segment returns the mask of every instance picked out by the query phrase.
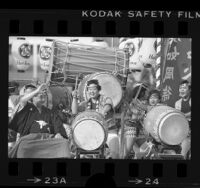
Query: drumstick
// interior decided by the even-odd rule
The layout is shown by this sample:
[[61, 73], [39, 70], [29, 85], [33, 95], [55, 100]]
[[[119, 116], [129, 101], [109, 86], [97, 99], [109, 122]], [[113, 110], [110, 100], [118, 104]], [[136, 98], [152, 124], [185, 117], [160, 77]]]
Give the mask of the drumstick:
[[134, 99], [137, 99], [141, 90], [142, 86], [143, 85], [140, 85], [136, 95]]
[[75, 88], [76, 91], [77, 89], [78, 83], [79, 73], [76, 77]]
[[122, 103], [123, 107], [122, 105], [121, 121], [120, 124], [121, 122], [121, 128], [120, 143], [120, 159], [124, 159], [124, 155], [125, 143], [125, 139], [124, 141], [125, 137], [124, 135], [125, 133], [124, 127], [125, 129], [124, 124], [124, 120], [126, 112], [127, 108], [126, 110], [126, 106], [125, 101], [123, 105]]

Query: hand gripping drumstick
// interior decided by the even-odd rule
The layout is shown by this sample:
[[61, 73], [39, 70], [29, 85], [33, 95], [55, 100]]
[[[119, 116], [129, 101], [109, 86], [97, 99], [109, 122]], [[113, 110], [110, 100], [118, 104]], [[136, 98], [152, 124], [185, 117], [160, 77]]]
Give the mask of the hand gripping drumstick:
[[[76, 79], [75, 85], [75, 89], [73, 90], [77, 91], [78, 87], [78, 79], [80, 74], [77, 74]], [[77, 95], [77, 97], [78, 97], [78, 96]]]

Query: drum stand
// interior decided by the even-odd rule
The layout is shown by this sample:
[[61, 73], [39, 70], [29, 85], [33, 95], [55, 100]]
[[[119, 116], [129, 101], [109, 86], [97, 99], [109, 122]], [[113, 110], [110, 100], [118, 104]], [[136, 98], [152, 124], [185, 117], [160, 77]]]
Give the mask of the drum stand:
[[77, 148], [76, 151], [76, 159], [80, 159], [80, 157], [82, 154], [85, 155], [96, 155], [100, 156], [96, 158], [103, 159], [105, 158], [105, 145], [104, 145], [99, 148], [95, 150], [89, 151], [84, 150], [80, 148]]

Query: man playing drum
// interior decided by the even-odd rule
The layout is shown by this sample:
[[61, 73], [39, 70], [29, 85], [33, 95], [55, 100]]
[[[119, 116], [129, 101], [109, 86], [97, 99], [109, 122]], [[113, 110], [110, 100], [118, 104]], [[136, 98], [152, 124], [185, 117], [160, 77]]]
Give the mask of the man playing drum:
[[[184, 137], [184, 131], [187, 126], [182, 123], [187, 123], [187, 122], [183, 115], [182, 118], [183, 119], [179, 119], [181, 116], [177, 116], [175, 109], [173, 111], [173, 108], [169, 107], [165, 104], [162, 103], [160, 91], [156, 89], [152, 89], [149, 93], [148, 98], [147, 114], [146, 121], [148, 118], [148, 121], [144, 122], [145, 128], [146, 129], [152, 133], [149, 125], [151, 124], [151, 126], [156, 127], [156, 121], [159, 120], [159, 116], [163, 115], [169, 113], [169, 111], [173, 112], [174, 117], [173, 122], [173, 124], [171, 121], [170, 123], [170, 118], [173, 118], [172, 114], [165, 120], [169, 120], [168, 124], [167, 121], [164, 123], [160, 124], [157, 125], [161, 126], [162, 124], [163, 129], [161, 129], [164, 130], [164, 125], [165, 123], [165, 131], [163, 131], [159, 128], [158, 127], [154, 130], [156, 130], [160, 129], [160, 131], [159, 135], [163, 143], [164, 139], [165, 135], [171, 131], [172, 131], [168, 138], [165, 142], [162, 148], [159, 145], [158, 139], [156, 139], [158, 145], [157, 149], [160, 148], [160, 151], [163, 152], [170, 154], [176, 154], [176, 152], [179, 152], [179, 148], [174, 143], [174, 141], [170, 144], [170, 143], [166, 141], [169, 141], [175, 140], [179, 146], [177, 139], [178, 141], [180, 137]], [[176, 134], [174, 130], [178, 129], [180, 134]], [[184, 140], [183, 142], [179, 142], [182, 146], [184, 144]], [[150, 121], [154, 119], [154, 118], [157, 120], [152, 121]], [[156, 138], [154, 134], [154, 139]], [[172, 125], [171, 127], [170, 129], [170, 125]], [[175, 126], [175, 128], [172, 127]]]
[[148, 104], [147, 109], [149, 112], [150, 108], [151, 108], [157, 105], [161, 104], [161, 96], [160, 91], [156, 89], [152, 89], [149, 93], [148, 98]]
[[104, 116], [106, 121], [108, 125], [108, 135], [107, 142], [110, 152], [111, 158], [115, 159], [119, 158], [119, 140], [116, 127], [115, 128], [115, 123], [113, 117], [114, 112], [113, 107], [113, 103], [111, 98], [105, 96], [100, 94], [101, 87], [99, 84], [98, 80], [94, 79], [87, 81], [87, 90], [89, 97], [89, 99], [78, 104], [78, 94], [76, 90], [73, 93], [72, 110], [72, 114], [77, 114], [86, 110], [94, 110], [98, 112]]

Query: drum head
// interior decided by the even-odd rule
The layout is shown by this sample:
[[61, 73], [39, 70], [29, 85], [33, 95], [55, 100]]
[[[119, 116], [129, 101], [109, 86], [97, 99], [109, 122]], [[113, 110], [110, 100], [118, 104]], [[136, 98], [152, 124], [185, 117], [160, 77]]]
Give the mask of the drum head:
[[[113, 102], [113, 106], [115, 107], [120, 104], [122, 97], [123, 93], [121, 85], [117, 78], [113, 75], [109, 73], [104, 72], [102, 73], [96, 73], [86, 77], [87, 81], [92, 79], [96, 79], [98, 80], [100, 85], [101, 85], [101, 89], [100, 94], [102, 94], [106, 96], [111, 98]], [[80, 84], [79, 87], [81, 88], [78, 90], [84, 94], [83, 95], [84, 99], [87, 100], [89, 99], [89, 97], [87, 93], [86, 86], [86, 82], [85, 80], [83, 84]], [[81, 91], [82, 87], [82, 86], [84, 83], [84, 89]]]
[[189, 129], [188, 123], [187, 121], [182, 114], [176, 113], [171, 113], [165, 116], [161, 122], [159, 129], [159, 135], [162, 141], [167, 144], [172, 145], [177, 145], [181, 143], [187, 136]]
[[105, 139], [105, 132], [101, 124], [97, 121], [93, 119], [85, 119], [76, 124], [76, 125], [73, 131], [73, 136], [75, 144], [82, 149], [87, 151], [91, 151], [99, 148], [103, 143]]
[[168, 145], [177, 145], [181, 143], [187, 136], [189, 131], [189, 125], [187, 120], [183, 114], [179, 111], [171, 107], [164, 105], [158, 105], [160, 106], [153, 107], [147, 114], [145, 119], [144, 120], [144, 127], [146, 131], [152, 135], [157, 142], [162, 142]]

